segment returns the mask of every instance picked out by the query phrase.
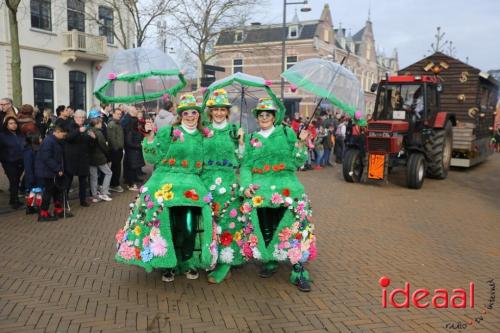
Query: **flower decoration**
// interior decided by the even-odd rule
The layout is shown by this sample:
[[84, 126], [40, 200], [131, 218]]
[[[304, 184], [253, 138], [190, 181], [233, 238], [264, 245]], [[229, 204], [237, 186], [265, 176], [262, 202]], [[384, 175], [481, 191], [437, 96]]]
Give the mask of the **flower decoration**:
[[230, 212], [230, 214], [229, 214], [231, 218], [235, 218], [237, 215], [237, 210], [233, 208]]
[[223, 249], [222, 249], [220, 253], [220, 258], [221, 262], [226, 263], [230, 263], [233, 261], [234, 257], [234, 251], [231, 247], [227, 247]]
[[204, 127], [202, 131], [203, 135], [207, 138], [209, 138], [213, 137], [214, 133], [212, 130], [207, 127]]
[[198, 201], [199, 199], [199, 198], [198, 194], [197, 194], [195, 189], [191, 189], [184, 192], [184, 196], [188, 199], [190, 199], [194, 201]]
[[240, 207], [240, 211], [244, 214], [247, 214], [251, 212], [252, 210], [252, 209], [251, 205], [247, 202], [246, 202]]
[[290, 195], [290, 190], [288, 188], [284, 188], [282, 191], [282, 193], [285, 197], [289, 197]]
[[150, 249], [154, 256], [163, 256], [166, 254], [167, 250], [167, 245], [166, 240], [162, 237], [158, 235], [156, 236], [151, 238]]
[[224, 231], [221, 235], [220, 237], [220, 241], [221, 245], [225, 246], [229, 246], [231, 243], [233, 239], [233, 236], [228, 231]]
[[273, 193], [271, 197], [271, 203], [277, 205], [283, 204], [284, 203], [284, 199], [282, 197], [279, 193]]
[[174, 129], [172, 133], [174, 137], [174, 141], [178, 140], [177, 139], [181, 141], [179, 142], [183, 142], [184, 140], [184, 135], [182, 131], [180, 129], [176, 128], [177, 129]]
[[134, 258], [135, 256], [135, 252], [134, 248], [130, 246], [127, 242], [125, 242], [120, 245], [118, 252], [118, 253], [121, 257], [127, 260], [130, 260]]
[[113, 72], [111, 72], [107, 74], [107, 78], [110, 80], [115, 80], [117, 78], [117, 74]]
[[294, 93], [297, 91], [297, 86], [295, 84], [291, 84], [290, 87], [291, 92]]
[[265, 80], [264, 84], [267, 86], [271, 86], [272, 85], [272, 81], [270, 80]]
[[147, 262], [148, 262], [153, 258], [153, 254], [150, 248], [149, 247], [145, 247], [140, 253], [140, 255], [142, 259], [142, 261]]
[[167, 192], [171, 190], [173, 187], [174, 186], [170, 183], [167, 183], [163, 185], [162, 188], [163, 191], [167, 191]]
[[169, 165], [173, 166], [175, 164], [176, 160], [174, 158], [170, 158], [168, 161]]
[[181, 165], [183, 166], [181, 167], [187, 168], [188, 166], [188, 161], [186, 160], [182, 160]]
[[141, 227], [138, 225], [136, 225], [134, 229], [134, 232], [136, 236], [139, 236], [141, 233]]
[[252, 138], [250, 141], [250, 143], [253, 147], [257, 148], [262, 147], [262, 142], [260, 141], [256, 138]]
[[202, 162], [201, 161], [197, 161], [195, 164], [196, 169], [197, 168], [201, 168], [202, 166]]
[[253, 206], [257, 207], [262, 205], [264, 200], [262, 196], [254, 196], [252, 199]]

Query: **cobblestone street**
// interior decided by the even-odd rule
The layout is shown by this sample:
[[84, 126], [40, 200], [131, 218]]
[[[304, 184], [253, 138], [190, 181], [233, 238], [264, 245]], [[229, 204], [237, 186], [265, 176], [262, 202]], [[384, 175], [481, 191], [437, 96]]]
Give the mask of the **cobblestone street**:
[[[308, 266], [314, 280], [312, 293], [302, 293], [288, 283], [289, 267], [282, 267], [274, 277], [264, 280], [257, 276], [258, 267], [252, 263], [233, 271], [232, 279], [218, 285], [208, 285], [205, 273], [195, 282], [178, 276], [172, 284], [163, 283], [158, 272], [148, 274], [142, 269], [119, 264], [114, 261], [114, 235], [127, 217], [129, 203], [135, 195], [132, 191], [114, 195], [111, 203], [99, 203], [83, 209], [73, 200], [74, 218], [50, 223], [37, 223], [34, 216], [27, 216], [21, 211], [1, 215], [0, 252], [0, 332], [299, 332], [500, 332], [500, 302], [496, 302], [491, 310], [485, 308], [493, 294], [487, 281], [493, 279], [497, 286], [500, 281], [500, 154], [496, 154], [485, 163], [470, 170], [453, 170], [445, 181], [426, 179], [422, 190], [408, 190], [404, 185], [404, 172], [399, 171], [393, 175], [390, 184], [378, 185], [349, 184], [342, 180], [339, 166], [299, 174], [312, 200], [318, 239], [318, 259]], [[451, 290], [459, 288], [469, 289], [469, 282], [475, 282], [475, 309], [457, 309], [417, 309], [410, 303], [410, 309], [382, 308], [380, 279], [384, 275], [392, 280], [387, 292], [411, 282], [411, 293], [418, 288]], [[469, 327], [460, 329], [445, 328], [447, 324], [465, 323]]]

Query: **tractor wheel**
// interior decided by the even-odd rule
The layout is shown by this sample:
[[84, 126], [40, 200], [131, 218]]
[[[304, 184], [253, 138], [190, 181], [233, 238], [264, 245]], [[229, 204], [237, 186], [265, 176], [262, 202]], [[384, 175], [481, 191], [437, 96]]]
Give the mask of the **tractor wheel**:
[[452, 153], [453, 137], [452, 125], [450, 121], [448, 121], [443, 129], [435, 130], [434, 131], [430, 141], [426, 146], [427, 160], [427, 175], [432, 178], [445, 179], [447, 176], [450, 165]]
[[358, 149], [349, 149], [346, 153], [343, 160], [343, 174], [345, 181], [350, 182], [360, 182], [363, 172], [363, 163], [361, 153]]
[[423, 185], [425, 174], [425, 159], [423, 154], [419, 153], [413, 153], [409, 157], [407, 165], [407, 184], [408, 188], [415, 189], [420, 189]]

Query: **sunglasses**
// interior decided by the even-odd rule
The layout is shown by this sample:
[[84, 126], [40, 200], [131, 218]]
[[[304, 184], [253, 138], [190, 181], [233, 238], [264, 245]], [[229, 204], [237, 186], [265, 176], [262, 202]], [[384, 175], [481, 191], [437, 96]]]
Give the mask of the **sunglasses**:
[[260, 119], [265, 119], [270, 118], [275, 115], [271, 114], [273, 113], [264, 112], [262, 112], [258, 114], [257, 118]]
[[182, 114], [183, 117], [192, 116], [194, 116], [198, 114], [198, 111], [194, 110], [185, 110], [187, 111], [183, 111]]

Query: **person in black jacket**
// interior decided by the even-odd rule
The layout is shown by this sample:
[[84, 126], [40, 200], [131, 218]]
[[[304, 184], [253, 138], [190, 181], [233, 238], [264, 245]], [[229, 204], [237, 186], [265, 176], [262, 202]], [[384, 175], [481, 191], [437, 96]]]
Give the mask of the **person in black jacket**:
[[26, 215], [38, 213], [41, 205], [42, 184], [40, 179], [35, 174], [35, 164], [36, 156], [40, 148], [41, 140], [40, 132], [31, 132], [26, 135], [26, 146], [23, 153], [24, 167], [25, 172], [24, 181], [26, 192]]
[[7, 116], [4, 120], [2, 128], [2, 132], [0, 132], [0, 161], [2, 165], [9, 182], [9, 186], [10, 196], [9, 203], [13, 209], [17, 209], [23, 206], [18, 197], [20, 179], [23, 172], [23, 152], [25, 144], [25, 139], [20, 132], [16, 118], [12, 116]]
[[67, 192], [70, 188], [74, 177], [77, 176], [79, 183], [79, 195], [80, 205], [83, 207], [88, 207], [87, 194], [88, 183], [87, 180], [89, 176], [90, 164], [89, 156], [90, 152], [90, 147], [93, 143], [93, 139], [89, 134], [85, 124], [86, 116], [86, 112], [82, 110], [77, 110], [74, 114], [74, 121], [70, 126], [69, 131], [66, 137], [64, 146], [65, 162], [65, 173], [67, 185]]
[[[64, 162], [63, 144], [62, 143], [67, 133], [65, 129], [56, 125], [53, 130], [53, 133], [46, 136], [36, 157], [35, 164], [35, 175], [41, 179], [44, 187], [42, 198], [42, 202], [38, 218], [39, 222], [54, 221], [59, 217], [64, 217], [63, 198], [64, 185], [59, 185], [64, 183], [64, 170], [63, 166]], [[50, 201], [53, 197], [54, 204], [54, 215], [49, 214]]]
[[125, 182], [128, 186], [128, 190], [137, 191], [138, 187], [135, 183], [139, 181], [138, 177], [139, 171], [145, 164], [142, 151], [142, 141], [144, 137], [139, 128], [139, 123], [137, 117], [137, 111], [134, 106], [130, 106], [129, 113], [130, 119], [124, 131], [125, 135], [125, 144], [124, 167], [124, 174]]

